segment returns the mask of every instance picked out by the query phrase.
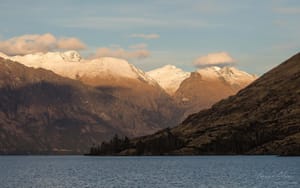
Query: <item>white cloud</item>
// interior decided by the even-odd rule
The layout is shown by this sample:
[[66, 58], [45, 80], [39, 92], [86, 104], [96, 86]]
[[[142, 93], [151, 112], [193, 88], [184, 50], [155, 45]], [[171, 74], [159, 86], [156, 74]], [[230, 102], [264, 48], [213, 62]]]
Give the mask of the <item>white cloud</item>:
[[60, 49], [64, 49], [68, 50], [69, 49], [78, 50], [83, 49], [85, 48], [85, 44], [78, 39], [73, 37], [71, 38], [62, 38], [57, 40], [57, 48]]
[[214, 66], [221, 66], [233, 64], [236, 61], [226, 52], [219, 52], [217, 53], [211, 53], [204, 56], [202, 56], [198, 58], [194, 61], [194, 65], [197, 67]]
[[36, 34], [26, 35], [19, 36], [8, 39], [9, 40], [0, 41], [0, 51], [7, 54], [8, 55], [22, 55], [39, 52], [44, 52], [62, 50], [78, 50], [83, 49], [85, 48], [85, 44], [78, 39], [76, 38], [58, 38], [49, 33], [48, 33], [40, 35]]
[[145, 58], [150, 56], [150, 51], [145, 48], [132, 48], [131, 50], [127, 50], [122, 48], [110, 48], [104, 47], [96, 50], [96, 53], [92, 55], [92, 58], [105, 57], [113, 57], [125, 59], [127, 60], [132, 59], [140, 59]]
[[131, 38], [135, 38], [150, 39], [156, 39], [160, 37], [160, 35], [156, 34], [134, 34], [130, 35]]

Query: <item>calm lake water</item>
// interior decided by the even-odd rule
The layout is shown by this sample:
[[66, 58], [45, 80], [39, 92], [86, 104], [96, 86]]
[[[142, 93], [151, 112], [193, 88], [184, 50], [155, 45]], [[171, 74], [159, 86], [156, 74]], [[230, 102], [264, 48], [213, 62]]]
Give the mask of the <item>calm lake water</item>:
[[59, 187], [63, 188], [70, 187], [78, 188], [93, 187], [141, 187], [145, 188], [164, 187], [186, 187], [190, 188], [195, 187], [199, 188], [210, 187], [226, 187], [230, 188], [255, 187], [284, 187], [286, 188], [291, 187], [300, 188], [300, 157], [251, 156], [213, 156], [191, 157], [95, 157], [73, 156], [0, 156], [0, 188], [46, 188]]

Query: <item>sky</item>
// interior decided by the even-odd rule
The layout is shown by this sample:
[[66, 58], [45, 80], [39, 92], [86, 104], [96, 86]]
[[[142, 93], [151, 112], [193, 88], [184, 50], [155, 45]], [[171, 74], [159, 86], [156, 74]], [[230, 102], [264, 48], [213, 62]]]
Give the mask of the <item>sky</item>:
[[167, 64], [173, 64], [187, 71], [192, 71], [200, 67], [210, 65], [233, 65], [250, 73], [260, 75], [300, 51], [300, 0], [246, 0], [242, 1], [232, 0], [127, 0], [84, 0], [1, 0], [0, 7], [0, 51], [13, 55], [22, 55], [33, 52], [77, 50], [87, 58], [94, 58], [104, 56], [112, 56], [126, 59], [145, 71], [160, 67]]

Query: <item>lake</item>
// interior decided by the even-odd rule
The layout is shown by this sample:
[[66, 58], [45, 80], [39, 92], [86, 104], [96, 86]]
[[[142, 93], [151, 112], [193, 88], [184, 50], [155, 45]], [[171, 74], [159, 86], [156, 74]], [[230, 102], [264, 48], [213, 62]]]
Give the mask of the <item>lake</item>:
[[220, 187], [236, 188], [251, 187], [275, 188], [273, 187], [300, 188], [300, 157], [253, 156], [202, 156], [180, 157], [96, 157], [74, 156], [0, 156], [0, 187], [3, 188], [59, 188], [74, 187], [74, 188], [97, 187], [141, 187], [145, 188], [164, 187], [185, 187], [190, 188]]

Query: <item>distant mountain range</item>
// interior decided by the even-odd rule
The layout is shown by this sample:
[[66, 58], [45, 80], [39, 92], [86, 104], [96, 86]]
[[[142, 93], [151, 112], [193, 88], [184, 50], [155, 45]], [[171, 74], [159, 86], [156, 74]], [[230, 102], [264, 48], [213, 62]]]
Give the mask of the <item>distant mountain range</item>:
[[185, 110], [185, 116], [197, 112], [202, 109], [208, 108], [216, 102], [227, 97], [235, 94], [241, 89], [245, 87], [250, 83], [257, 79], [257, 76], [248, 74], [233, 67], [224, 67], [222, 68], [214, 66], [203, 68], [191, 73], [184, 71], [172, 65], [168, 65], [161, 68], [151, 71], [146, 73], [148, 75], [158, 82], [159, 85], [167, 91], [174, 99], [179, 106]]
[[[240, 91], [234, 96], [232, 96], [215, 104], [209, 109], [193, 114], [188, 117], [179, 125], [173, 128], [168, 128], [151, 135], [134, 139], [127, 143], [126, 146], [114, 153], [110, 152], [110, 154], [127, 155], [185, 155], [248, 154], [281, 155], [300, 155], [300, 53], [299, 53], [265, 74], [244, 89]], [[93, 154], [109, 154], [108, 150], [102, 147]]]
[[132, 137], [140, 136], [153, 133], [161, 129], [174, 126], [190, 113], [210, 106], [219, 100], [234, 94], [246, 85], [253, 81], [256, 77], [231, 67], [225, 68], [212, 67], [200, 70], [194, 73], [188, 73], [170, 65], [146, 73], [124, 60], [113, 58], [102, 58], [90, 60], [84, 59], [76, 51], [56, 52], [30, 54], [23, 56], [10, 56], [0, 53], [0, 69], [0, 153], [81, 153], [86, 152], [86, 145], [91, 145], [111, 138], [114, 134], [125, 135]]

